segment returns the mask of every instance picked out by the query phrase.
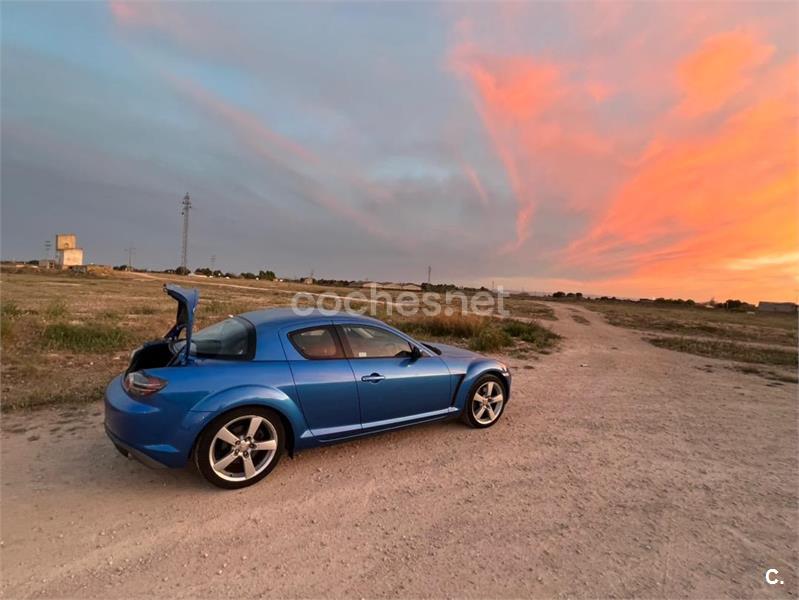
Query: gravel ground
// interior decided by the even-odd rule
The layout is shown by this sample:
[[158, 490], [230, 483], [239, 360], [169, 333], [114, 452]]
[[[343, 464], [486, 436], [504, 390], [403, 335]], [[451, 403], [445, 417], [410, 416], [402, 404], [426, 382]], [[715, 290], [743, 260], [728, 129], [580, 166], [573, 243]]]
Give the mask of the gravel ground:
[[[307, 452], [286, 460], [260, 485], [233, 493], [214, 490], [189, 471], [153, 471], [120, 456], [104, 436], [100, 403], [77, 409], [51, 409], [4, 417], [2, 428], [1, 592], [4, 597], [251, 597], [255, 596], [450, 597], [797, 597], [797, 492], [798, 486], [797, 387], [730, 371], [724, 362], [659, 349], [641, 340], [639, 334], [607, 325], [599, 315], [579, 309], [590, 325], [576, 323], [564, 307], [553, 305], [560, 319], [552, 327], [566, 337], [562, 350], [539, 360], [509, 358], [516, 388], [500, 424], [486, 431], [471, 430], [457, 422], [428, 425]], [[784, 585], [765, 585], [765, 569], [777, 568]]]

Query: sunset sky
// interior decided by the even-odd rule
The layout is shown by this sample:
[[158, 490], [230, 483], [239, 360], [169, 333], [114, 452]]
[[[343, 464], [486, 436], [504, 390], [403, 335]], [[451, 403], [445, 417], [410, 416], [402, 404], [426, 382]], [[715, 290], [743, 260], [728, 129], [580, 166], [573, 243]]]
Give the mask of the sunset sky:
[[271, 269], [281, 275], [413, 281], [425, 281], [430, 263], [434, 281], [497, 285], [531, 291], [571, 290], [594, 294], [760, 300], [796, 300], [799, 287], [799, 4], [792, 2], [587, 2], [398, 4], [256, 3], [2, 3], [2, 258], [43, 257], [45, 240], [60, 231], [76, 232], [90, 262], [126, 263], [125, 247], [135, 245], [134, 265], [173, 268], [180, 262], [180, 201], [187, 190], [193, 198], [189, 267], [208, 266], [212, 254], [223, 271]]

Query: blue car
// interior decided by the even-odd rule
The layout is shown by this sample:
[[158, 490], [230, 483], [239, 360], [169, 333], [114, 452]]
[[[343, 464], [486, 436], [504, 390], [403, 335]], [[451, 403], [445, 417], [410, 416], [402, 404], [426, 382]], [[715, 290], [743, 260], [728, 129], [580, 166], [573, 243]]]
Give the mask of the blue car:
[[474, 428], [488, 428], [498, 421], [510, 397], [511, 376], [505, 364], [453, 346], [421, 343], [378, 320], [348, 313], [299, 315], [290, 308], [248, 312], [193, 332], [194, 317], [199, 291], [166, 284], [165, 292], [177, 302], [176, 323], [164, 338], [144, 344], [133, 352], [128, 369], [109, 383], [105, 398], [105, 426], [108, 435], [120, 452], [152, 466], [183, 467], [192, 461], [208, 481], [222, 488], [243, 488], [266, 477], [286, 453], [416, 424], [459, 417]]

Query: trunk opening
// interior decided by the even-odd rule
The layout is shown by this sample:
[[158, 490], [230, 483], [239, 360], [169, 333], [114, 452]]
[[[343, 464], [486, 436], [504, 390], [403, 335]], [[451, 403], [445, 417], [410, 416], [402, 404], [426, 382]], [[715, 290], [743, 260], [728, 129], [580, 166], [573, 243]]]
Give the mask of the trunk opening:
[[172, 343], [168, 340], [161, 340], [148, 341], [144, 344], [133, 353], [130, 364], [126, 372], [127, 373], [148, 369], [164, 367], [169, 366], [175, 358], [175, 354], [172, 349]]

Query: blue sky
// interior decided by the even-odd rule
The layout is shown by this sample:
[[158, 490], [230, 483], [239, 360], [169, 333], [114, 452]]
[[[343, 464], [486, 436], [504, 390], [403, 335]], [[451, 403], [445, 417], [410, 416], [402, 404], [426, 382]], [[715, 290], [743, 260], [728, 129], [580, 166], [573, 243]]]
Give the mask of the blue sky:
[[[206, 266], [214, 254], [219, 268], [236, 271], [269, 268], [280, 274], [421, 281], [432, 263], [435, 279], [474, 284], [491, 282], [534, 290], [562, 288], [623, 295], [795, 297], [797, 286], [797, 227], [782, 225], [770, 241], [761, 232], [784, 221], [796, 194], [796, 144], [787, 139], [773, 147], [769, 169], [747, 166], [764, 153], [758, 138], [796, 126], [796, 110], [776, 111], [765, 125], [753, 117], [761, 106], [796, 104], [796, 91], [784, 83], [797, 72], [796, 5], [789, 3], [591, 3], [433, 4], [4, 2], [2, 10], [2, 258], [40, 257], [46, 239], [60, 231], [76, 232], [91, 262], [122, 264], [128, 244], [137, 247], [135, 262], [146, 267], [175, 267], [180, 259], [180, 200], [188, 190], [194, 201], [189, 254], [190, 267]], [[739, 173], [749, 184], [731, 202], [727, 173]], [[709, 217], [723, 208], [731, 217], [721, 223]], [[674, 157], [695, 154], [697, 159], [683, 166]], [[730, 140], [741, 140], [730, 155]]]

